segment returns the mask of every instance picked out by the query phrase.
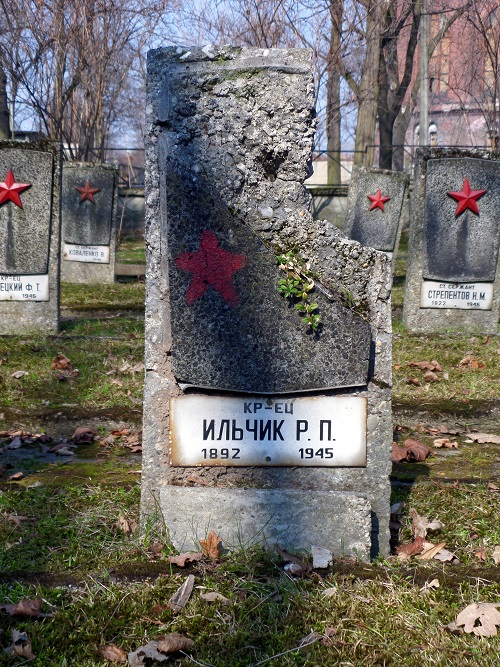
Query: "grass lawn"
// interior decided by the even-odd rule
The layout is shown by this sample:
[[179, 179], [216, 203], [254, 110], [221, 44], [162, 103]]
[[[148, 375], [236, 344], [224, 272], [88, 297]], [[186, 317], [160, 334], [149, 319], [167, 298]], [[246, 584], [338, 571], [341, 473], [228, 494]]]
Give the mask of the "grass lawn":
[[[407, 334], [400, 323], [406, 250], [403, 242], [397, 264], [393, 302], [397, 334], [394, 339], [394, 427], [397, 440], [415, 437], [432, 447], [439, 426], [453, 432], [459, 449], [433, 449], [433, 456], [422, 463], [393, 465], [393, 502], [405, 501], [400, 541], [411, 540], [409, 509], [445, 524], [434, 542], [444, 542], [460, 563], [390, 559], [368, 564], [338, 558], [328, 571], [305, 569], [298, 577], [286, 572], [282, 556], [255, 548], [201, 560], [182, 568], [167, 561], [173, 553], [160, 521], [151, 521], [142, 533], [122, 530], [139, 520], [140, 486], [140, 453], [130, 445], [140, 441], [143, 377], [143, 283], [130, 281], [103, 287], [62, 285], [63, 322], [60, 336], [0, 338], [0, 463], [0, 606], [34, 598], [42, 600], [40, 617], [13, 616], [0, 609], [0, 647], [10, 647], [12, 629], [27, 633], [35, 656], [33, 660], [0, 652], [0, 665], [30, 664], [39, 667], [99, 667], [112, 664], [99, 653], [102, 646], [112, 643], [128, 652], [175, 631], [195, 641], [193, 653], [176, 653], [169, 664], [223, 667], [303, 667], [393, 665], [398, 667], [445, 666], [499, 667], [500, 638], [450, 634], [444, 627], [472, 602], [500, 603], [500, 564], [495, 564], [495, 547], [500, 547], [500, 444], [477, 444], [467, 434], [474, 430], [500, 435], [498, 385], [500, 374], [500, 338], [493, 336], [416, 336]], [[91, 427], [100, 439], [74, 447], [75, 456], [62, 456], [46, 451], [54, 442], [69, 439], [77, 426]], [[166, 604], [189, 575], [194, 575], [194, 589], [187, 604], [176, 614]], [[62, 353], [79, 372], [71, 381], [58, 379], [50, 367], [54, 358]], [[429, 381], [413, 362], [438, 360], [437, 381]], [[21, 448], [7, 450], [14, 428], [25, 433]], [[47, 445], [26, 437], [45, 431], [55, 439]], [[126, 249], [132, 263], [140, 262], [132, 244]], [[210, 602], [201, 596], [215, 592], [223, 597]], [[19, 470], [25, 474], [18, 480], [8, 479]], [[11, 376], [17, 371], [27, 372], [19, 378]]]

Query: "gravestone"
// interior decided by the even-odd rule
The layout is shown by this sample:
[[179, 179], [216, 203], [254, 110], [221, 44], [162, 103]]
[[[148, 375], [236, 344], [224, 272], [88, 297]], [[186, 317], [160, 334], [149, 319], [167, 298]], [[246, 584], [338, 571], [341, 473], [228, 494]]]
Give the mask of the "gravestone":
[[402, 228], [403, 212], [406, 200], [406, 193], [409, 179], [405, 173], [378, 169], [367, 169], [363, 167], [353, 166], [348, 197], [348, 210], [344, 230], [347, 236], [365, 245], [387, 253], [393, 266], [396, 258]]
[[[174, 546], [179, 549], [193, 548], [212, 529], [219, 532], [227, 547], [257, 542], [297, 549], [316, 547], [367, 558], [371, 554], [388, 552], [391, 424], [391, 342], [389, 261], [386, 255], [344, 238], [331, 222], [313, 220], [304, 181], [308, 175], [314, 131], [314, 93], [311, 59], [309, 51], [209, 46], [189, 49], [164, 48], [150, 52], [148, 64], [148, 136], [146, 142], [147, 283], [146, 292], [146, 372], [144, 404], [142, 519], [160, 508]], [[314, 331], [279, 290], [281, 280], [294, 282], [290, 264], [313, 280], [300, 262], [309, 262], [315, 273], [311, 300], [317, 301], [321, 324]], [[279, 269], [276, 254], [286, 254]]]
[[60, 230], [59, 197], [59, 168], [60, 162], [58, 150], [47, 142], [18, 143], [2, 142], [0, 146], [0, 334], [18, 334], [32, 332], [54, 333], [58, 331], [59, 321], [59, 244]]
[[414, 180], [409, 245], [409, 257], [403, 315], [406, 326], [414, 332], [433, 332], [457, 330], [497, 332], [500, 310], [500, 273], [499, 260], [500, 226], [498, 213], [500, 209], [500, 155], [475, 149], [466, 150], [450, 149], [418, 150]]
[[61, 281], [73, 283], [113, 283], [115, 266], [116, 224], [116, 170], [110, 165], [65, 162], [63, 166], [62, 187], [62, 220]]

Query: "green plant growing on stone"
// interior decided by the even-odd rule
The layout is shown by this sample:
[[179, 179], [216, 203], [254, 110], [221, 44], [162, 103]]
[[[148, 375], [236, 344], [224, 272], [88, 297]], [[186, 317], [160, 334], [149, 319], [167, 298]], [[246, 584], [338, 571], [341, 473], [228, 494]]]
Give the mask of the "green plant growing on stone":
[[313, 332], [317, 332], [321, 324], [321, 316], [315, 312], [318, 308], [318, 304], [309, 301], [310, 294], [314, 289], [315, 284], [310, 266], [299, 257], [296, 252], [292, 250], [284, 254], [277, 256], [279, 268], [286, 272], [287, 277], [279, 280], [278, 291], [286, 298], [291, 299], [294, 303], [296, 310], [302, 315], [301, 320], [308, 325]]

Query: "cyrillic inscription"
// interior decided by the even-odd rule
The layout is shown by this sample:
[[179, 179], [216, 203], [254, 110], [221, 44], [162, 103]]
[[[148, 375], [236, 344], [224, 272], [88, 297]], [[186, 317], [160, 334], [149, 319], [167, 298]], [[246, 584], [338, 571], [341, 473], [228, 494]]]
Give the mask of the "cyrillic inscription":
[[265, 398], [238, 398], [214, 396], [188, 395], [170, 399], [170, 458], [172, 466], [207, 466], [214, 465], [237, 466], [366, 466], [366, 399], [361, 397]]
[[37, 302], [42, 301], [49, 301], [49, 284], [48, 275], [0, 275], [0, 301], [23, 301], [28, 302], [33, 301]]
[[63, 259], [67, 261], [73, 261], [95, 263], [109, 264], [110, 258], [110, 250], [109, 246], [78, 245], [65, 243], [63, 245]]
[[493, 283], [455, 283], [432, 281], [423, 281], [421, 289], [421, 300], [420, 305], [424, 308], [450, 308], [474, 310], [491, 310], [492, 306], [493, 288]]

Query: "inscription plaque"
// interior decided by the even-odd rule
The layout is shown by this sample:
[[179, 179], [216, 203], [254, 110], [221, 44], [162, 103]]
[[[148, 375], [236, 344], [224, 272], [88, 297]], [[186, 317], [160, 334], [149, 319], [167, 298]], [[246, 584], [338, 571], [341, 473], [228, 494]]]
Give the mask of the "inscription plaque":
[[433, 281], [422, 281], [420, 306], [424, 308], [451, 308], [471, 310], [491, 310], [493, 297], [493, 283], [452, 283]]
[[195, 395], [186, 395], [170, 399], [170, 461], [173, 466], [301, 466], [315, 467], [366, 466], [366, 424], [367, 398], [350, 396], [298, 398], [242, 397], [230, 397]]
[[22, 301], [26, 302], [35, 301], [49, 301], [49, 277], [46, 273], [45, 275], [0, 275], [0, 301]]
[[86, 245], [80, 245], [65, 243], [63, 245], [63, 259], [67, 261], [74, 261], [92, 263], [109, 264], [110, 258], [110, 246]]

